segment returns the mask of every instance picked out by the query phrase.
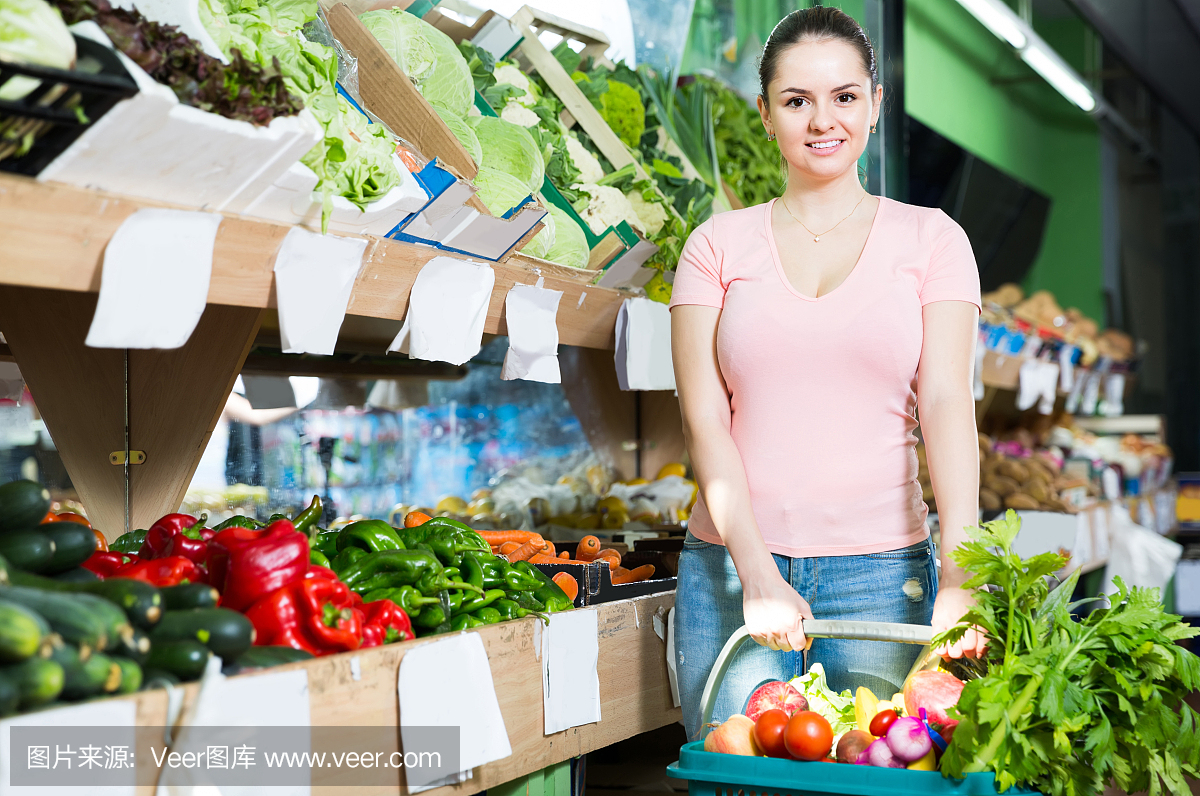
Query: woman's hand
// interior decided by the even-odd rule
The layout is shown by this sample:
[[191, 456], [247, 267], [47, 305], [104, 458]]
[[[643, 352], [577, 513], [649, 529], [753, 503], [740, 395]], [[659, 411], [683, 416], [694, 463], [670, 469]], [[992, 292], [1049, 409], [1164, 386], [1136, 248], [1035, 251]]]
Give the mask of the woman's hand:
[[[935, 635], [954, 627], [960, 620], [975, 604], [975, 597], [973, 591], [952, 585], [939, 590], [934, 606], [932, 620], [932, 628]], [[981, 629], [973, 627], [968, 629], [962, 638], [952, 644], [940, 646], [934, 650], [935, 654], [948, 658], [982, 658], [987, 649], [988, 639]]]
[[775, 578], [768, 577], [758, 580], [752, 588], [744, 588], [743, 610], [745, 625], [756, 642], [773, 650], [792, 651], [803, 651], [812, 643], [804, 636], [801, 620], [814, 618], [810, 606], [775, 570]]

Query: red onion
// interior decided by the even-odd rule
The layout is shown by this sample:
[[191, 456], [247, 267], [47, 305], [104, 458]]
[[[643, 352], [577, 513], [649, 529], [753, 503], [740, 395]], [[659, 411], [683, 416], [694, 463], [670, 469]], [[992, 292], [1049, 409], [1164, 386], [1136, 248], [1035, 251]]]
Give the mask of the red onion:
[[878, 767], [893, 768], [905, 768], [905, 763], [896, 758], [884, 738], [876, 739], [865, 751], [866, 759], [867, 764]]
[[886, 737], [886, 742], [895, 758], [906, 763], [917, 761], [926, 755], [932, 747], [932, 741], [925, 727], [921, 721], [912, 717], [905, 717], [895, 721], [888, 730]]

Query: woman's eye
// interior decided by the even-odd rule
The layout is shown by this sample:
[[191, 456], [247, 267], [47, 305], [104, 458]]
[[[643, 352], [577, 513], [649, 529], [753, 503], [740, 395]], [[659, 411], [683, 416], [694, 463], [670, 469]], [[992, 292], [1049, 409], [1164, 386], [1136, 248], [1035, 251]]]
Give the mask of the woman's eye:
[[805, 99], [801, 97], [794, 97], [785, 103], [787, 107], [791, 107], [795, 108], [800, 107], [800, 103], [805, 102]]
[[845, 93], [838, 96], [838, 102], [848, 103], [854, 101], [856, 98], [854, 94]]

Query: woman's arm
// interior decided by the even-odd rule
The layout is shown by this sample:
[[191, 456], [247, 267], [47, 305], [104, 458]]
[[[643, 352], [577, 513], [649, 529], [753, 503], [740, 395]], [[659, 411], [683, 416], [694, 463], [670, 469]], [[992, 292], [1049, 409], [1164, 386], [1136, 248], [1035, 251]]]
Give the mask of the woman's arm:
[[[966, 540], [964, 528], [976, 525], [978, 518], [979, 460], [973, 393], [973, 372], [978, 310], [973, 304], [961, 301], [936, 301], [923, 306], [924, 339], [918, 372], [918, 411], [938, 513], [941, 532], [941, 575], [932, 623], [935, 634], [954, 626], [974, 603], [973, 593], [961, 587], [970, 576], [951, 560], [949, 554]], [[972, 628], [959, 642], [937, 651], [951, 657], [977, 657], [986, 649], [986, 637]]]
[[754, 518], [744, 466], [731, 434], [731, 412], [728, 391], [719, 368], [716, 352], [716, 336], [721, 310], [709, 306], [681, 305], [672, 310], [672, 352], [686, 445], [704, 503], [722, 540], [731, 555], [744, 591], [744, 620], [754, 640], [773, 649], [802, 650], [807, 645], [801, 628], [801, 617], [812, 617], [811, 609], [799, 594], [784, 580], [762, 538]]

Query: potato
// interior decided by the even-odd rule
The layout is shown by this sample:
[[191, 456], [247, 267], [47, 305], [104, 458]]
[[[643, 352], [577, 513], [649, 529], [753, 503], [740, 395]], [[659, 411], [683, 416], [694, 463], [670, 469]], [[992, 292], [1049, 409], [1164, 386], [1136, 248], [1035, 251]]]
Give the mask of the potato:
[[984, 486], [985, 486], [1001, 497], [1006, 497], [1021, 490], [1021, 485], [1013, 479], [1009, 477], [1001, 475], [995, 475], [985, 480]]
[[1015, 492], [1005, 497], [1005, 507], [1013, 509], [1024, 509], [1035, 510], [1040, 508], [1040, 503], [1032, 497], [1022, 492]]
[[1001, 497], [991, 490], [985, 487], [981, 487], [979, 493], [979, 500], [980, 508], [987, 510], [1000, 510], [1003, 506]]
[[1023, 486], [1023, 491], [1041, 503], [1047, 502], [1050, 498], [1050, 490], [1044, 481], [1035, 478], [1031, 480]]
[[1019, 461], [1014, 459], [1007, 459], [997, 465], [996, 472], [998, 475], [1007, 476], [1011, 478], [1019, 484], [1023, 484], [1030, 479], [1030, 469], [1025, 465]]
[[994, 445], [994, 442], [991, 437], [979, 431], [978, 436], [978, 443], [980, 448], [984, 450], [991, 451]]

